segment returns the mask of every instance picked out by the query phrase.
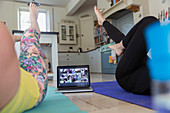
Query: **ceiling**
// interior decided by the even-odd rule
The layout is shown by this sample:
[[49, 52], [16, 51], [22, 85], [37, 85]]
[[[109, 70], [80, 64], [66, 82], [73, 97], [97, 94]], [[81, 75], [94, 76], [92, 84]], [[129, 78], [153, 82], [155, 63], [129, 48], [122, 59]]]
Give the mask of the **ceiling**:
[[[41, 4], [47, 5], [51, 5], [61, 7], [66, 7], [70, 0], [34, 0], [37, 2]], [[11, 1], [24, 2], [29, 2], [33, 0], [13, 0]]]
[[[50, 5], [60, 7], [66, 7], [67, 5], [71, 0], [34, 0], [37, 2], [44, 5]], [[8, 1], [21, 2], [26, 2], [27, 3], [33, 1], [31, 0], [0, 0], [1, 1]], [[86, 2], [87, 5], [89, 1], [91, 3], [98, 1], [96, 0], [86, 0], [87, 4]]]
[[[87, 9], [91, 9], [92, 8], [96, 5], [97, 5], [97, 0], [84, 0], [84, 2], [80, 1], [79, 2], [77, 2], [81, 4], [78, 6], [77, 4], [73, 7], [72, 8], [68, 13], [67, 11], [67, 16], [71, 16], [75, 14], [77, 13], [75, 12], [79, 13]], [[66, 8], [70, 1], [74, 3], [74, 0], [35, 0], [35, 2], [37, 2], [41, 4], [42, 5], [47, 5], [51, 6], [60, 7]], [[0, 0], [1, 1], [9, 1], [16, 2], [27, 3], [32, 1], [34, 0]], [[82, 5], [81, 3], [82, 2]]]

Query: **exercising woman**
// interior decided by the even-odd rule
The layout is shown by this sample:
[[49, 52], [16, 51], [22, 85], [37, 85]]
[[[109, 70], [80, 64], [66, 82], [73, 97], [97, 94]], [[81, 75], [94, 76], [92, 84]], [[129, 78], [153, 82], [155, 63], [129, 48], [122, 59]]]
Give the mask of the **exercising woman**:
[[30, 3], [29, 9], [30, 13], [30, 17], [31, 25], [24, 33], [21, 39], [21, 44], [20, 49], [21, 47], [19, 62], [17, 59], [16, 53], [14, 48], [14, 44], [12, 38], [16, 39], [16, 40], [20, 39], [20, 37], [14, 36], [11, 35], [8, 31], [6, 27], [3, 23], [0, 23], [0, 52], [1, 56], [0, 61], [0, 92], [1, 90], [0, 97], [0, 112], [5, 113], [11, 112], [14, 113], [22, 112], [26, 110], [30, 109], [42, 102], [46, 94], [48, 81], [47, 80], [47, 72], [45, 66], [44, 59], [40, 46], [39, 40], [40, 36], [40, 32], [39, 27], [37, 22], [38, 14], [38, 7], [34, 4]]
[[147, 51], [145, 41], [144, 31], [147, 26], [154, 22], [158, 22], [158, 19], [154, 17], [150, 16], [146, 17], [141, 20], [130, 30], [126, 36], [122, 33], [114, 26], [107, 21], [106, 20], [102, 15], [99, 9], [95, 6], [94, 9], [95, 13], [96, 13], [99, 25], [103, 25], [103, 26], [105, 29], [110, 38], [116, 42], [117, 44], [109, 46], [109, 48], [110, 48], [115, 51], [118, 56], [122, 55], [121, 59], [118, 64], [116, 71], [116, 79], [118, 83], [121, 87], [127, 91], [132, 92], [136, 94], [150, 94], [150, 86], [151, 78], [150, 80], [148, 69], [146, 65], [147, 58]]

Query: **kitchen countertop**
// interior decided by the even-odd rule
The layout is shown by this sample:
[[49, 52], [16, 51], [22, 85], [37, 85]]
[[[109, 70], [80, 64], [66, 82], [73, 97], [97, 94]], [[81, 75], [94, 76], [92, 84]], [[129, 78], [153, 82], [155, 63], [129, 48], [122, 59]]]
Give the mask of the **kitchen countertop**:
[[79, 52], [75, 51], [58, 51], [58, 53], [85, 53], [96, 50], [97, 49], [98, 49], [100, 48], [97, 48], [93, 49], [86, 51]]

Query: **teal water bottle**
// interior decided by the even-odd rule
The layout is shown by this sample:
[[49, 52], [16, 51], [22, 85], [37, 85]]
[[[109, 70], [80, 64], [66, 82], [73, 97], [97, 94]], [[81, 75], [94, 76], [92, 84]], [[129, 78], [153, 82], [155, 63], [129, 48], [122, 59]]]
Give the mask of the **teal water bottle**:
[[151, 59], [148, 60], [148, 65], [152, 81], [152, 100], [153, 106], [156, 111], [156, 113], [170, 113], [170, 24], [164, 25], [161, 26], [160, 23], [154, 23], [147, 28], [145, 32], [146, 38], [147, 48], [150, 49], [151, 49]]

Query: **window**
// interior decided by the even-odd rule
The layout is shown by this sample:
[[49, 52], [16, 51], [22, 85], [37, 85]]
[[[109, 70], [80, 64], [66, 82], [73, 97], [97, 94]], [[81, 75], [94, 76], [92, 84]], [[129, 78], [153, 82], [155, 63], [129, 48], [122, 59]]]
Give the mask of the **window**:
[[[19, 30], [24, 30], [29, 28], [30, 24], [30, 14], [28, 9], [19, 9], [19, 15], [18, 24], [19, 22], [18, 26]], [[38, 21], [39, 26], [40, 30], [41, 31], [46, 32], [48, 28], [47, 23], [47, 11], [45, 10], [41, 10], [43, 11], [39, 10]]]

